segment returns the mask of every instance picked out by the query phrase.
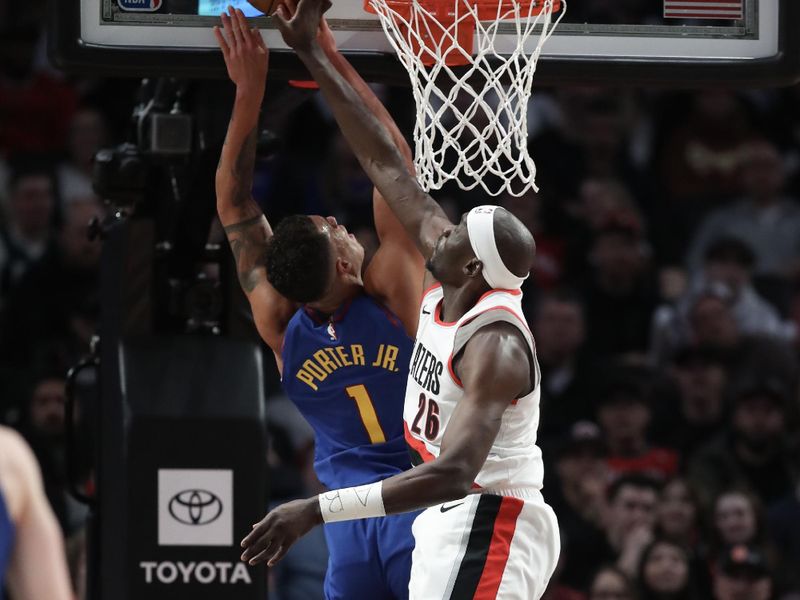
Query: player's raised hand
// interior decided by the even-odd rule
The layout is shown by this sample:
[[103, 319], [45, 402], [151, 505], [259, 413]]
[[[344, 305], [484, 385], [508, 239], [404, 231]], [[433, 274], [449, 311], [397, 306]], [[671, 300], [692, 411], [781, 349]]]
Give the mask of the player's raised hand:
[[291, 545], [322, 521], [317, 498], [313, 497], [305, 500], [296, 500], [279, 506], [270, 512], [258, 523], [254, 525], [251, 533], [242, 540], [241, 545], [244, 549], [240, 559], [252, 565], [267, 561], [270, 567], [282, 559]]
[[214, 27], [214, 33], [222, 51], [229, 77], [236, 85], [240, 92], [263, 93], [267, 74], [269, 51], [258, 30], [249, 28], [245, 14], [240, 10], [229, 7], [228, 12], [221, 15], [222, 30], [218, 27]]
[[[324, 16], [322, 16], [320, 20], [317, 36], [317, 40], [320, 46], [327, 52], [335, 52], [337, 48], [336, 42], [332, 32]], [[297, 0], [282, 0], [280, 3], [286, 11], [289, 18], [293, 17], [297, 8]], [[328, 2], [326, 2], [323, 13], [332, 5]]]
[[292, 14], [292, 8], [282, 3], [274, 14], [274, 18], [286, 44], [296, 50], [304, 50], [309, 48], [319, 33], [323, 14], [331, 5], [330, 0], [299, 0]]

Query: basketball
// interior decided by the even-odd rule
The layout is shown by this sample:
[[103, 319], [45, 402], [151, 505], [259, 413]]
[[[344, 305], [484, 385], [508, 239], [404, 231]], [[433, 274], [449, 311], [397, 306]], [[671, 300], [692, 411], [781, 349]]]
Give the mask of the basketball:
[[251, 5], [266, 15], [272, 15], [277, 8], [280, 4], [279, 0], [247, 0]]

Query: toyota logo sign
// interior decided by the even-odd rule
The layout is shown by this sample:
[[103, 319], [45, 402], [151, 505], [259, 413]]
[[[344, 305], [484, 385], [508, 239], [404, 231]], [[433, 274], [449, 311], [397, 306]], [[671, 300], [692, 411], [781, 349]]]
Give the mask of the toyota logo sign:
[[219, 497], [209, 491], [200, 489], [188, 489], [175, 494], [169, 501], [168, 508], [170, 515], [177, 521], [186, 525], [207, 525], [218, 519], [223, 510], [223, 504]]

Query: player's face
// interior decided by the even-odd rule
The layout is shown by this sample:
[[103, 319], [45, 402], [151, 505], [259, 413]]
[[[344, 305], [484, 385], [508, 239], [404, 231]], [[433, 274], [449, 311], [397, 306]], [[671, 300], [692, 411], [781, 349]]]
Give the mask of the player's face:
[[463, 268], [472, 255], [466, 221], [467, 213], [464, 213], [459, 223], [455, 226], [444, 231], [434, 245], [433, 253], [426, 263], [426, 267], [438, 281], [457, 285], [461, 283], [464, 277]]
[[348, 232], [345, 226], [338, 223], [335, 217], [330, 216], [326, 217], [316, 215], [311, 218], [319, 230], [331, 240], [331, 245], [334, 256], [334, 260], [340, 259], [344, 261], [349, 265], [353, 274], [360, 276], [364, 258], [364, 247], [359, 243], [354, 234]]

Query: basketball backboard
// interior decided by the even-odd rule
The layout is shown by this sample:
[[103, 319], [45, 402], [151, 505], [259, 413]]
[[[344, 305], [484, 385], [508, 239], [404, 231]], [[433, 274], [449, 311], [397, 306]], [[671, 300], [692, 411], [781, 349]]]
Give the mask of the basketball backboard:
[[[800, 23], [800, 1], [792, 0], [572, 0], [560, 25], [545, 47], [537, 74], [537, 83], [576, 83], [697, 86], [704, 85], [784, 85], [800, 80], [800, 35], [790, 33], [794, 24]], [[55, 0], [51, 3], [52, 17], [50, 47], [54, 64], [67, 70], [107, 74], [141, 76], [169, 75], [186, 76], [223, 76], [224, 68], [211, 29], [224, 7], [231, 4], [249, 8], [244, 0]], [[395, 57], [376, 16], [364, 10], [362, 0], [334, 0], [327, 17], [339, 45], [368, 79], [405, 83], [408, 77]], [[303, 72], [299, 62], [287, 49], [270, 19], [249, 9], [272, 51], [271, 66], [273, 76], [297, 76]], [[514, 30], [510, 24], [505, 30], [511, 49]]]

